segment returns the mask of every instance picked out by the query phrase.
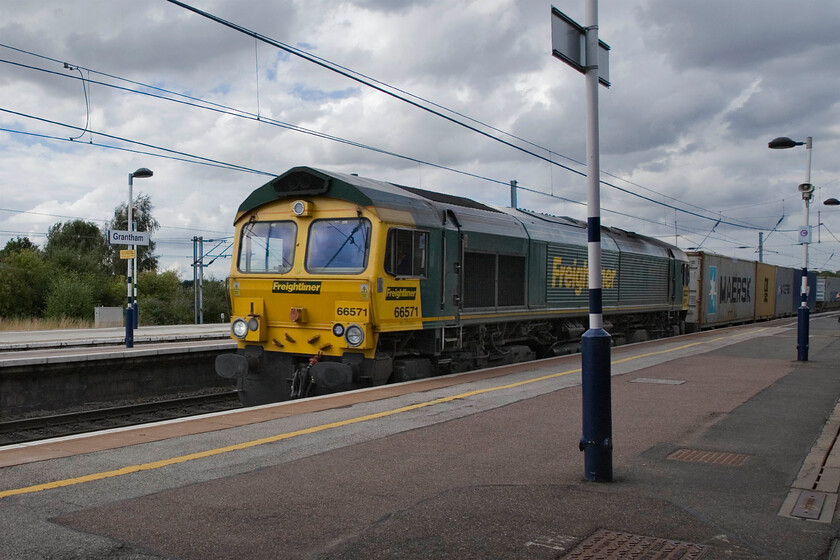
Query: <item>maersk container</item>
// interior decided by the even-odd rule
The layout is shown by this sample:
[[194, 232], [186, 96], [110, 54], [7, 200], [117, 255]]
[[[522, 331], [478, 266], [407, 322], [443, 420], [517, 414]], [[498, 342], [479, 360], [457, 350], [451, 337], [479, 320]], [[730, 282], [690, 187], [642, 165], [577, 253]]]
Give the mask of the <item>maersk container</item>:
[[756, 263], [705, 252], [688, 252], [690, 267], [689, 290], [689, 309], [686, 322], [692, 325], [693, 329], [700, 329], [723, 325], [752, 321], [755, 317]]
[[785, 317], [793, 315], [799, 306], [798, 301], [795, 307], [792, 294], [798, 293], [798, 289], [794, 289], [794, 269], [785, 267], [777, 267], [776, 274], [776, 294], [775, 317]]
[[756, 271], [756, 282], [755, 319], [758, 320], [770, 319], [774, 316], [776, 307], [776, 267], [767, 263], [755, 263]]

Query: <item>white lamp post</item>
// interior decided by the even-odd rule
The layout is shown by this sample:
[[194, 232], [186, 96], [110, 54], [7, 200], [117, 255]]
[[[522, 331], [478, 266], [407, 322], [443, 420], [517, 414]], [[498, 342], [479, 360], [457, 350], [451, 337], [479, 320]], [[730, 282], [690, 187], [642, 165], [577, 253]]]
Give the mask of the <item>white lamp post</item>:
[[[132, 245], [132, 248], [135, 252], [135, 258], [128, 259], [127, 266], [127, 301], [125, 322], [126, 324], [126, 347], [129, 348], [133, 347], [133, 332], [137, 325], [136, 286], [132, 277], [132, 269], [133, 267], [136, 275], [136, 245]], [[139, 168], [134, 172], [128, 174], [128, 199], [127, 210], [128, 232], [134, 232], [132, 215], [133, 195], [133, 178], [147, 178], [153, 176], [153, 172], [147, 168]]]
[[810, 241], [809, 212], [809, 207], [813, 194], [814, 188], [811, 182], [811, 171], [812, 137], [808, 136], [804, 142], [793, 140], [787, 137], [779, 137], [769, 142], [768, 147], [772, 149], [785, 149], [805, 145], [808, 156], [808, 162], [805, 182], [798, 186], [804, 202], [804, 226], [799, 235], [804, 239], [803, 248], [803, 259], [801, 289], [801, 305], [798, 311], [797, 361], [808, 361], [809, 329], [808, 286], [808, 245]]

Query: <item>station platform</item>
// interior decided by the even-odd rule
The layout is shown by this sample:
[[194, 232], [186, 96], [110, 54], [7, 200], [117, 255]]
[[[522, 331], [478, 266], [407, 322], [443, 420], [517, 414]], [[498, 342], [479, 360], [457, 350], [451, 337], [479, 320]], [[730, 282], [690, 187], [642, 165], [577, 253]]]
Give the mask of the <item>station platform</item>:
[[[28, 351], [116, 345], [125, 344], [125, 327], [74, 329], [31, 331], [0, 331], [0, 352]], [[213, 324], [156, 326], [142, 326], [134, 331], [134, 344], [222, 339], [230, 337], [230, 323]]]
[[103, 403], [133, 402], [145, 398], [167, 398], [174, 394], [200, 391], [210, 387], [228, 387], [231, 382], [216, 376], [213, 364], [217, 354], [234, 351], [237, 343], [230, 338], [229, 324], [204, 324], [198, 325], [143, 326], [135, 331], [133, 348], [125, 347], [125, 328], [108, 328], [26, 331], [0, 331], [0, 419], [6, 421], [32, 414], [60, 414]]
[[583, 559], [838, 559], [832, 548], [838, 536], [837, 497], [840, 484], [840, 410], [840, 324], [835, 313], [811, 317], [810, 362], [797, 362], [795, 318], [713, 331], [611, 349], [614, 482], [585, 482], [583, 456], [577, 449], [581, 433], [580, 356], [572, 356], [127, 429], [0, 448], [0, 558], [179, 559], [275, 558], [280, 559], [462, 558]]

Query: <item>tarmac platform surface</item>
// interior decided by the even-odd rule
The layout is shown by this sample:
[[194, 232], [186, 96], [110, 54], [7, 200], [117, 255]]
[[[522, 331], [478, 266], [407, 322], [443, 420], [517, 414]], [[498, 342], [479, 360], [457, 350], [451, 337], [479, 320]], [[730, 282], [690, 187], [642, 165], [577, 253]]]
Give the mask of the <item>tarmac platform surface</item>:
[[840, 324], [834, 314], [811, 317], [810, 362], [796, 362], [796, 318], [612, 348], [613, 483], [585, 482], [581, 437], [580, 356], [576, 356], [262, 407], [176, 422], [0, 449], [0, 558], [182, 559], [263, 558], [291, 559], [446, 558], [821, 559], [834, 558], [832, 547], [839, 534], [836, 510], [840, 471], [840, 412], [835, 410], [840, 392]]

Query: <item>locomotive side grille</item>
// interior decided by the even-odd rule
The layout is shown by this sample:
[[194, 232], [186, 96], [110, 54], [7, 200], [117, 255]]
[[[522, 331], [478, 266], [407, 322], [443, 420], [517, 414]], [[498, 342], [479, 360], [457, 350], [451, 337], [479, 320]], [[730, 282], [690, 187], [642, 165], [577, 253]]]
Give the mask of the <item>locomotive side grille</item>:
[[525, 305], [525, 286], [526, 276], [525, 272], [526, 260], [524, 256], [519, 256], [499, 255], [499, 275], [498, 304], [500, 307], [513, 306], [521, 306]]
[[464, 256], [464, 277], [465, 285], [469, 287], [463, 295], [465, 308], [488, 308], [495, 307], [496, 281], [497, 277], [496, 264], [496, 255], [482, 253], [466, 252]]
[[620, 255], [620, 265], [619, 288], [621, 305], [630, 305], [653, 304], [667, 301], [668, 293], [669, 263], [668, 259], [623, 252]]
[[499, 255], [486, 253], [466, 252], [464, 256], [464, 273], [465, 285], [470, 287], [464, 292], [464, 308], [487, 308], [525, 306], [526, 260], [525, 256]]

